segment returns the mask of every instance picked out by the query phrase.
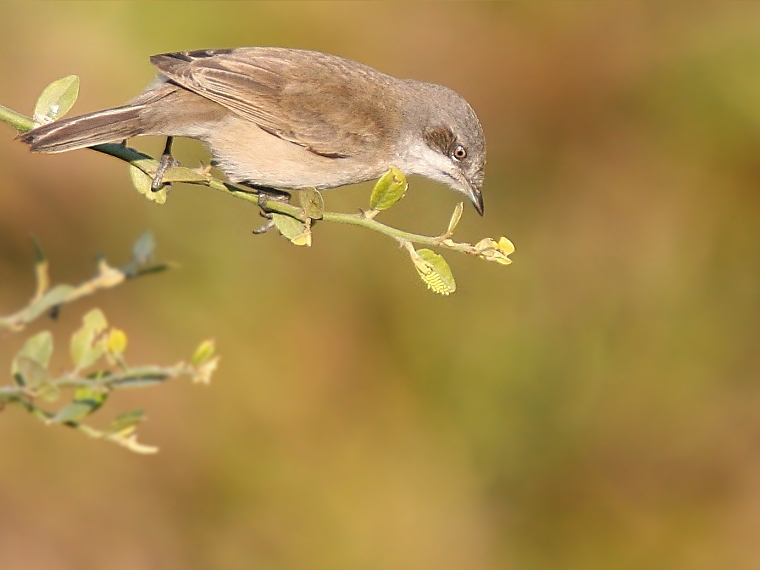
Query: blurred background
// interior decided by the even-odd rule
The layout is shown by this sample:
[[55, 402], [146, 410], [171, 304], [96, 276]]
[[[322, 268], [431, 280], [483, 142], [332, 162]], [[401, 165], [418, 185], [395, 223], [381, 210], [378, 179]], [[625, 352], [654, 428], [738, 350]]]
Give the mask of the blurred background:
[[[76, 115], [127, 101], [153, 79], [150, 54], [196, 48], [269, 45], [318, 49], [360, 61], [394, 75], [443, 83], [462, 93], [481, 116], [489, 149], [483, 220], [468, 206], [456, 237], [466, 242], [505, 234], [518, 247], [509, 268], [448, 252], [459, 290], [447, 299], [426, 291], [404, 253], [385, 237], [354, 227], [319, 224], [312, 249], [294, 247], [278, 235], [251, 236], [260, 219], [255, 207], [204, 188], [178, 185], [164, 207], [149, 203], [132, 189], [124, 163], [92, 152], [33, 156], [0, 124], [0, 314], [20, 308], [33, 293], [31, 233], [38, 237], [50, 259], [54, 281], [78, 282], [92, 275], [97, 253], [124, 264], [136, 237], [147, 228], [156, 233], [159, 259], [180, 262], [180, 270], [141, 279], [65, 308], [57, 321], [43, 319], [23, 333], [0, 337], [0, 369], [5, 369], [28, 335], [49, 328], [59, 343], [53, 369], [66, 369], [68, 339], [88, 309], [97, 306], [130, 337], [130, 363], [172, 363], [188, 356], [201, 339], [214, 336], [223, 361], [210, 387], [178, 381], [157, 388], [118, 393], [93, 422], [106, 422], [119, 411], [143, 406], [151, 419], [140, 428], [142, 442], [161, 446], [158, 456], [142, 457], [63, 428], [45, 427], [16, 407], [0, 412], [0, 568], [47, 569], [579, 569], [607, 568], [752, 569], [760, 567], [760, 9], [757, 3], [203, 3], [0, 3], [0, 103], [27, 114], [47, 82], [74, 72], [82, 78]], [[413, 178], [408, 196], [381, 220], [420, 233], [440, 233], [459, 198], [435, 183]], [[367, 202], [369, 184], [325, 193], [329, 209], [353, 211]], [[208, 158], [191, 140], [177, 148], [184, 165]], [[137, 147], [157, 154], [163, 141], [138, 140]]]

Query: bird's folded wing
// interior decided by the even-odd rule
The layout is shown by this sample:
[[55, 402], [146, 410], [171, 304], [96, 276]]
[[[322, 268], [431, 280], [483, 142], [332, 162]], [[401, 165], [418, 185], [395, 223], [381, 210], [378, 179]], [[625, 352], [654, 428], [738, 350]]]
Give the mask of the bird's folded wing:
[[163, 75], [179, 85], [227, 108], [276, 136], [302, 146], [319, 155], [337, 158], [354, 156], [377, 146], [384, 134], [395, 126], [386, 121], [385, 107], [393, 104], [392, 97], [378, 97], [380, 91], [388, 88], [388, 77], [369, 68], [329, 55], [278, 48], [241, 48], [232, 50], [207, 50], [164, 54], [151, 57], [151, 61]]

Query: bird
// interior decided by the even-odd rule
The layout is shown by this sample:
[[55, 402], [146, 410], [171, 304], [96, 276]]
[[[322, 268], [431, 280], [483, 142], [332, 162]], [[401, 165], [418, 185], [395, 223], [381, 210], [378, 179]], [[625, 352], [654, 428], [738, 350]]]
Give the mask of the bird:
[[446, 86], [409, 79], [400, 79], [355, 61], [316, 51], [276, 47], [250, 47], [244, 48], [195, 50], [154, 55], [149, 60], [159, 70], [156, 79], [140, 95], [124, 105], [42, 125], [18, 136], [33, 152], [56, 153], [122, 141], [140, 135], [168, 137], [153, 190], [161, 187], [160, 175], [172, 164], [171, 146], [174, 136], [198, 139], [210, 149], [215, 165], [234, 183], [274, 190], [327, 189], [377, 179], [393, 165], [408, 175], [419, 175], [446, 185], [467, 198], [481, 216], [484, 211], [482, 192], [486, 159], [485, 137], [479, 119], [465, 98]]

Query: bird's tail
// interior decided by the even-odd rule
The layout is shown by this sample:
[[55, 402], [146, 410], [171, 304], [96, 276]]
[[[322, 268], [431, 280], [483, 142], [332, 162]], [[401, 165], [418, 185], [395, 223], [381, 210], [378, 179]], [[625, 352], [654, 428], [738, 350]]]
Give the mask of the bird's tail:
[[40, 126], [19, 136], [19, 140], [30, 145], [31, 152], [55, 153], [73, 150], [101, 144], [118, 142], [142, 133], [142, 122], [140, 116], [142, 105], [128, 105], [54, 122]]

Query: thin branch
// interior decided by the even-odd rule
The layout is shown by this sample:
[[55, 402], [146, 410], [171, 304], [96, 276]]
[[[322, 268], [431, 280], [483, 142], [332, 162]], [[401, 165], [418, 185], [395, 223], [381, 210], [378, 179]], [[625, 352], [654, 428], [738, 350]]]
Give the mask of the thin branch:
[[[7, 405], [19, 405], [47, 426], [62, 425], [74, 428], [91, 437], [116, 443], [138, 453], [155, 453], [157, 448], [138, 443], [135, 433], [137, 425], [146, 419], [141, 409], [119, 414], [104, 430], [97, 429], [81, 421], [103, 408], [113, 390], [149, 387], [175, 378], [186, 377], [196, 384], [208, 384], [217, 368], [220, 356], [215, 356], [215, 343], [208, 339], [199, 345], [188, 362], [181, 361], [171, 366], [128, 366], [124, 354], [128, 341], [126, 333], [114, 327], [110, 328], [101, 310], [93, 309], [83, 317], [83, 325], [71, 336], [70, 351], [74, 367], [55, 378], [51, 377], [50, 364], [54, 346], [51, 333], [45, 330], [28, 339], [14, 358], [11, 368], [13, 384], [0, 387], [0, 412]], [[65, 393], [72, 393], [71, 401], [54, 411], [40, 407], [37, 402], [42, 399], [52, 404]]]
[[[136, 453], [143, 454], [154, 454], [158, 452], [158, 447], [149, 445], [142, 444], [138, 442], [133, 428], [125, 430], [122, 432], [111, 432], [94, 428], [78, 421], [71, 420], [62, 422], [62, 425], [72, 428], [94, 439], [99, 439], [115, 443]], [[55, 413], [42, 409], [31, 402], [20, 398], [8, 399], [8, 403], [18, 405], [30, 413], [44, 423], [49, 423], [54, 417]]]
[[26, 116], [1, 105], [0, 106], [0, 119], [14, 128], [21, 133], [26, 132], [34, 128], [34, 123], [32, 119]]
[[[44, 385], [44, 390], [86, 387], [99, 387], [111, 389], [133, 388], [138, 385], [142, 386], [156, 384], [184, 374], [192, 376], [196, 371], [184, 363], [169, 367], [155, 366], [144, 366], [134, 369], [128, 369], [121, 373], [106, 374], [98, 378], [87, 377], [76, 374], [68, 373], [58, 378], [47, 381]], [[25, 385], [12, 385], [8, 386], [0, 386], [0, 402], [24, 397], [35, 398], [40, 396], [37, 390]]]
[[35, 294], [26, 306], [11, 314], [4, 316], [0, 315], [0, 331], [17, 332], [24, 329], [26, 325], [43, 315], [98, 291], [115, 287], [130, 279], [169, 269], [173, 265], [166, 263], [156, 264], [148, 263], [154, 247], [154, 242], [150, 233], [146, 233], [138, 239], [135, 245], [138, 255], [124, 268], [111, 267], [104, 259], [99, 260], [97, 275], [75, 286], [67, 284], [59, 284], [51, 287], [48, 275], [48, 262], [36, 241], [37, 259], [35, 265], [36, 287]]
[[[506, 259], [505, 255], [500, 256], [496, 242], [492, 240], [485, 240], [475, 245], [454, 242], [450, 239], [451, 231], [438, 236], [427, 236], [400, 230], [372, 219], [377, 212], [362, 212], [353, 214], [324, 211], [320, 219], [330, 222], [360, 226], [382, 234], [394, 239], [402, 245], [410, 243], [442, 248], [491, 259], [490, 254], [495, 251], [495, 255], [501, 259]], [[241, 188], [212, 176], [207, 167], [194, 169], [176, 166], [169, 169], [163, 177], [165, 183], [175, 182], [202, 185], [257, 205], [269, 212], [282, 214], [306, 222], [303, 209], [292, 204], [269, 199], [266, 194], [251, 188]], [[155, 176], [159, 163], [151, 157], [121, 144], [104, 144], [90, 147], [94, 150], [120, 159], [135, 167], [151, 178]], [[25, 132], [34, 127], [33, 120], [0, 105], [0, 120], [9, 124], [21, 132]]]

